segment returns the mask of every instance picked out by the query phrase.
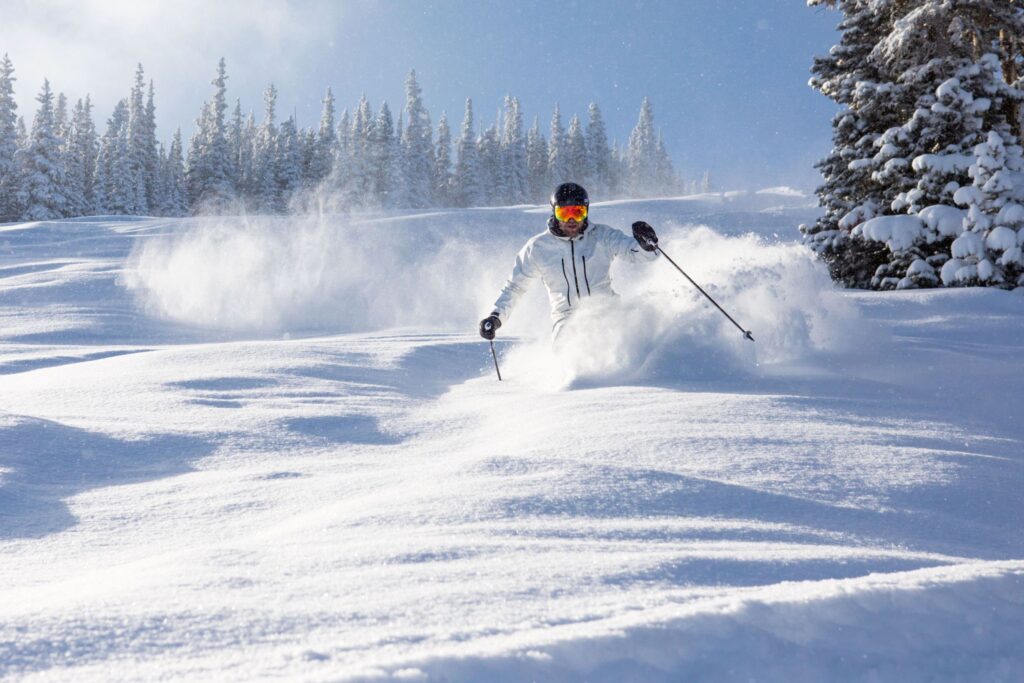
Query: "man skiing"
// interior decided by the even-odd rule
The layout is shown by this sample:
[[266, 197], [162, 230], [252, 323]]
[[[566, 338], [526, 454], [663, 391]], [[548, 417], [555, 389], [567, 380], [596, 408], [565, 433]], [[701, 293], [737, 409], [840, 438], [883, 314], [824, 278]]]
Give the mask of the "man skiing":
[[547, 230], [531, 238], [517, 255], [512, 272], [494, 305], [492, 313], [480, 322], [479, 332], [484, 339], [493, 340], [496, 331], [509, 316], [516, 303], [526, 291], [530, 280], [540, 277], [547, 289], [553, 322], [552, 336], [556, 339], [575, 308], [590, 297], [613, 296], [609, 271], [613, 258], [624, 257], [633, 262], [656, 260], [658, 239], [653, 228], [642, 220], [632, 224], [633, 239], [606, 225], [588, 222], [589, 196], [582, 186], [570, 182], [559, 185], [551, 196], [552, 213], [548, 220]]

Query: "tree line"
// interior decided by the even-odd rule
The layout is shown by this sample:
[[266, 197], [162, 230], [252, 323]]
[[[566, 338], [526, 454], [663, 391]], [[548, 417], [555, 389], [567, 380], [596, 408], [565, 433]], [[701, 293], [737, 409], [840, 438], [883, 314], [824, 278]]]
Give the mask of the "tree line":
[[818, 166], [825, 180], [817, 192], [825, 212], [815, 224], [801, 227], [806, 242], [828, 263], [834, 279], [848, 286], [879, 289], [980, 285], [1010, 288], [1024, 285], [1024, 156], [1020, 143], [1024, 125], [1024, 51], [1024, 0], [808, 0], [810, 5], [825, 5], [841, 9], [840, 41], [827, 55], [814, 60], [812, 86], [841, 105], [833, 121], [833, 150]]
[[329, 87], [323, 99], [319, 126], [301, 129], [293, 116], [278, 120], [276, 86], [265, 89], [261, 119], [243, 109], [239, 99], [229, 108], [225, 60], [218, 63], [211, 96], [203, 105], [191, 137], [185, 144], [179, 127], [167, 147], [157, 138], [154, 87], [139, 64], [129, 96], [117, 103], [101, 135], [93, 122], [93, 104], [89, 95], [69, 109], [66, 96], [54, 93], [47, 79], [35, 100], [38, 104], [30, 129], [16, 111], [13, 64], [6, 54], [0, 64], [0, 222], [53, 219], [85, 215], [185, 215], [198, 212], [241, 211], [284, 213], [317, 204], [327, 210], [485, 206], [544, 202], [552, 186], [569, 178], [588, 187], [595, 197], [653, 196], [697, 189], [678, 176], [655, 124], [652, 105], [645, 97], [627, 144], [610, 143], [599, 106], [591, 102], [585, 124], [574, 114], [566, 125], [557, 104], [545, 133], [538, 119], [525, 131], [519, 99], [507, 95], [496, 121], [479, 129], [469, 98], [456, 136], [444, 112], [434, 127], [414, 71], [407, 76], [405, 104], [395, 119], [386, 101], [375, 111], [363, 96], [352, 110], [337, 114], [335, 97]]

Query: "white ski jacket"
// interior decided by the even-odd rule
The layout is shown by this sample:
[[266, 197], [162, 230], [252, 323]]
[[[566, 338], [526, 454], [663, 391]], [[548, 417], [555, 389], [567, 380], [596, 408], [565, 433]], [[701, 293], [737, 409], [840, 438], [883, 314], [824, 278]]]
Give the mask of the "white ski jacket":
[[532, 237], [517, 255], [513, 269], [493, 308], [503, 322], [507, 320], [517, 302], [526, 291], [532, 279], [539, 277], [547, 288], [555, 332], [583, 299], [595, 296], [613, 296], [609, 271], [613, 259], [622, 256], [632, 262], [651, 261], [657, 258], [657, 253], [643, 250], [634, 238], [604, 224], [590, 224], [582, 234], [572, 239], [554, 234], [549, 230]]

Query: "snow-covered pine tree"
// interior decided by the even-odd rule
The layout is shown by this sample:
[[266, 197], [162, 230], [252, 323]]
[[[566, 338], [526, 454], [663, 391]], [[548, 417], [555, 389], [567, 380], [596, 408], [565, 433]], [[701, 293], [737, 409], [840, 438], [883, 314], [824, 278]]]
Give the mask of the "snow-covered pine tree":
[[349, 184], [347, 189], [346, 204], [353, 207], [360, 206], [368, 207], [375, 204], [374, 191], [376, 171], [374, 165], [377, 157], [375, 145], [376, 134], [374, 113], [365, 96], [361, 97], [352, 120], [350, 139], [351, 153], [349, 171]]
[[656, 152], [656, 186], [660, 194], [672, 195], [677, 192], [679, 185], [679, 180], [674, 169], [671, 159], [666, 150], [661, 132], [659, 130]]
[[474, 129], [472, 100], [467, 98], [465, 106], [465, 112], [457, 144], [454, 177], [453, 181], [454, 185], [455, 205], [460, 206], [478, 206], [483, 204], [480, 168], [476, 137]]
[[165, 193], [166, 188], [165, 179], [165, 173], [167, 162], [167, 149], [162, 143], [158, 143], [157, 148], [157, 184], [155, 192], [155, 197], [156, 203], [151, 205], [151, 215], [156, 216], [166, 216], [170, 215], [165, 211], [166, 200]]
[[16, 124], [16, 135], [19, 149], [24, 149], [28, 147], [29, 139], [28, 129], [23, 116], [18, 116]]
[[805, 243], [823, 258], [830, 268], [833, 278], [849, 286], [864, 286], [884, 258], [885, 246], [874, 243], [849, 240], [852, 224], [874, 217], [886, 205], [882, 188], [873, 178], [872, 158], [878, 153], [873, 144], [885, 130], [902, 122], [902, 97], [896, 85], [886, 77], [872, 52], [892, 26], [891, 3], [886, 0], [809, 0], [810, 5], [825, 5], [839, 8], [844, 16], [838, 27], [841, 41], [824, 56], [815, 58], [810, 85], [840, 105], [840, 110], [833, 118], [833, 147], [831, 153], [817, 165], [823, 177], [823, 184], [816, 190], [825, 213], [811, 226], [801, 226]]
[[18, 153], [18, 166], [22, 181], [19, 193], [19, 203], [23, 208], [22, 219], [32, 221], [51, 220], [65, 216], [67, 207], [64, 192], [65, 179], [61, 153], [61, 142], [55, 131], [54, 97], [48, 79], [44, 79], [44, 84], [36, 100], [39, 104], [33, 122], [29, 145]]
[[[205, 185], [207, 173], [203, 138], [204, 132], [208, 126], [207, 120], [210, 116], [210, 102], [204, 102], [201, 108], [199, 116], [195, 121], [195, 130], [190, 138], [185, 166], [187, 201], [191, 210], [197, 206], [202, 190]], [[105, 134], [101, 144], [101, 157], [104, 156], [103, 147], [107, 135]], [[98, 168], [97, 177], [101, 174]]]
[[61, 140], [62, 146], [66, 143], [70, 126], [70, 120], [68, 112], [67, 98], [63, 92], [56, 94], [54, 110], [54, 134]]
[[153, 81], [149, 80], [144, 115], [144, 126], [143, 141], [146, 197], [149, 207], [155, 207], [159, 205], [160, 177], [160, 165], [156, 127], [155, 94]]
[[144, 94], [145, 83], [143, 66], [138, 63], [129, 100], [128, 142], [129, 158], [129, 170], [132, 182], [131, 205], [127, 212], [131, 214], [142, 215], [149, 213], [149, 207], [147, 193], [147, 175], [150, 153], [147, 149], [148, 141]]
[[307, 174], [311, 185], [318, 185], [330, 175], [337, 137], [335, 125], [335, 100], [332, 90], [328, 88], [322, 101], [322, 112], [314, 143], [310, 154]]
[[501, 205], [503, 198], [503, 194], [501, 186], [502, 178], [502, 158], [498, 128], [498, 124], [494, 123], [483, 132], [477, 142], [477, 152], [479, 163], [482, 190], [481, 194], [482, 204], [490, 206]]
[[592, 187], [591, 169], [588, 157], [586, 143], [581, 122], [575, 114], [570, 121], [565, 141], [565, 158], [566, 178], [572, 182], [576, 182], [586, 187]]
[[276, 120], [277, 89], [272, 83], [264, 90], [264, 117], [257, 134], [253, 155], [253, 190], [254, 194], [253, 205], [257, 211], [271, 213], [277, 210], [281, 203], [278, 189], [276, 168], [278, 131]]
[[952, 242], [950, 259], [943, 264], [941, 272], [942, 282], [948, 286], [967, 285], [1024, 286], [1024, 257], [1020, 254], [1024, 241], [1024, 159], [1021, 147], [1009, 133], [992, 130], [986, 140], [975, 147], [975, 161], [968, 171], [973, 184], [957, 189], [955, 202], [968, 207], [962, 233]]
[[65, 153], [66, 185], [66, 195], [68, 203], [68, 215], [79, 216], [90, 214], [95, 207], [94, 184], [96, 163], [98, 152], [97, 134], [92, 117], [92, 102], [87, 94], [85, 101], [78, 100], [74, 108], [70, 124], [69, 135]]
[[[831, 156], [820, 164], [826, 182], [818, 191], [826, 212], [813, 228], [802, 227], [806, 241], [828, 261], [834, 277], [847, 285], [883, 288], [938, 285], [935, 270], [950, 259], [951, 241], [963, 228], [952, 200], [959, 188], [971, 182], [967, 172], [980, 142], [993, 130], [1012, 144], [1015, 111], [1019, 110], [1020, 92], [1008, 87], [1008, 67], [1021, 58], [1016, 41], [1006, 38], [1024, 33], [1023, 5], [1015, 0], [847, 0], [813, 0], [811, 4], [837, 5], [845, 12], [842, 41], [827, 58], [816, 59], [812, 84], [844, 106], [833, 122], [835, 147]], [[877, 218], [908, 211], [919, 220]], [[978, 282], [966, 276], [942, 282]]]
[[277, 203], [273, 208], [276, 213], [287, 213], [290, 202], [294, 194], [300, 188], [302, 177], [302, 159], [299, 135], [294, 117], [289, 117], [282, 124], [278, 135], [274, 163], [275, 182], [276, 186], [275, 195]]
[[[918, 213], [932, 205], [951, 205], [954, 192], [962, 185], [971, 183], [967, 171], [974, 149], [985, 140], [987, 131], [994, 130], [1012, 137], [1007, 105], [1021, 96], [1006, 85], [998, 56], [985, 50], [1000, 48], [998, 27], [1013, 21], [1004, 2], [997, 9], [991, 2], [937, 3], [918, 0], [905, 6], [899, 20], [874, 52], [904, 90], [915, 99], [906, 122], [883, 133], [875, 145], [880, 148], [878, 157], [889, 158], [875, 177], [891, 191], [900, 191], [889, 205], [892, 211]], [[870, 284], [877, 288], [917, 286], [938, 284], [931, 269], [950, 256], [950, 236], [928, 229], [910, 245], [888, 244], [891, 254], [888, 262], [878, 267]], [[1019, 17], [1012, 29], [1024, 30]], [[886, 173], [892, 164], [896, 173]]]
[[600, 109], [596, 103], [590, 102], [588, 109], [588, 121], [585, 137], [590, 179], [592, 196], [609, 197], [613, 189], [613, 174], [611, 152], [609, 147], [606, 129]]
[[188, 214], [188, 207], [185, 186], [185, 177], [181, 129], [177, 129], [174, 134], [166, 160], [162, 165], [162, 197], [161, 214], [169, 216], [182, 216]]
[[658, 173], [658, 148], [653, 116], [653, 108], [648, 98], [644, 97], [638, 117], [638, 122], [630, 134], [628, 152], [629, 177], [628, 188], [632, 195], [638, 197], [652, 196], [659, 182]]
[[17, 104], [14, 98], [14, 67], [6, 52], [0, 62], [0, 222], [13, 222], [19, 218], [20, 210], [17, 198], [19, 179], [17, 168], [18, 137], [17, 120]]
[[422, 91], [417, 81], [415, 70], [411, 70], [406, 80], [405, 128], [402, 140], [404, 167], [404, 177], [403, 184], [404, 198], [403, 205], [412, 208], [422, 208], [431, 206], [433, 201], [431, 179], [434, 163], [434, 149], [432, 139], [432, 132], [429, 115], [422, 101]]
[[626, 158], [625, 151], [619, 144], [617, 140], [613, 140], [611, 148], [611, 177], [612, 181], [610, 197], [620, 197], [624, 195], [627, 187], [629, 174], [628, 162]]
[[228, 139], [229, 159], [228, 170], [232, 185], [240, 198], [246, 196], [248, 190], [246, 172], [243, 165], [247, 155], [245, 148], [245, 121], [241, 106], [240, 99], [236, 98], [236, 101], [228, 128]]
[[451, 154], [451, 135], [446, 112], [442, 110], [437, 129], [436, 151], [434, 157], [434, 165], [432, 177], [433, 181], [433, 194], [435, 198], [435, 205], [449, 207], [453, 205], [453, 176]]
[[232, 185], [230, 153], [226, 120], [227, 105], [226, 84], [227, 79], [225, 59], [221, 58], [218, 64], [216, 75], [211, 83], [214, 87], [213, 99], [204, 105], [197, 132], [190, 144], [187, 173], [190, 199], [193, 208], [219, 209], [227, 206], [236, 192]]
[[561, 119], [560, 106], [556, 103], [550, 124], [548, 146], [549, 155], [548, 162], [548, 175], [553, 186], [569, 181], [565, 148], [566, 144], [566, 134]]
[[526, 148], [528, 179], [528, 201], [535, 203], [542, 203], [546, 201], [551, 190], [551, 184], [548, 172], [548, 145], [540, 129], [539, 119], [535, 116], [533, 125], [527, 133]]
[[[237, 155], [237, 183], [238, 191], [247, 206], [254, 206], [256, 193], [255, 185], [256, 179], [255, 158], [257, 143], [259, 135], [259, 127], [256, 122], [255, 115], [251, 109], [246, 116], [244, 125], [242, 129]], [[172, 156], [169, 151], [169, 161]]]
[[334, 202], [342, 209], [347, 209], [345, 198], [350, 181], [352, 166], [351, 121], [349, 113], [345, 108], [340, 116], [337, 128], [336, 142], [333, 157], [331, 174], [328, 182]]
[[501, 139], [502, 159], [502, 180], [503, 202], [507, 204], [519, 204], [527, 201], [528, 189], [528, 174], [526, 154], [526, 142], [523, 132], [522, 115], [518, 98], [506, 96], [504, 102], [504, 119]]
[[312, 169], [314, 155], [317, 142], [318, 130], [314, 128], [300, 129], [298, 136], [301, 160], [301, 184], [303, 189], [308, 189], [313, 186]]
[[135, 188], [131, 172], [128, 139], [129, 104], [125, 98], [117, 103], [108, 121], [106, 130], [101, 139], [96, 165], [95, 182], [96, 212], [101, 214], [122, 215], [130, 213], [135, 201]]
[[385, 100], [379, 109], [374, 130], [373, 151], [374, 155], [373, 194], [377, 205], [384, 208], [396, 207], [399, 197], [397, 185], [401, 177], [401, 167], [400, 144], [396, 134], [392, 114]]

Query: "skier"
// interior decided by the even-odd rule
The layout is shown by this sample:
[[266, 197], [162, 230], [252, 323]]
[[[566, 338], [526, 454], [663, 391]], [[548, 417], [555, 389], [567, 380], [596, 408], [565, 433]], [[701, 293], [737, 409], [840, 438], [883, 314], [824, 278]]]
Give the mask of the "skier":
[[633, 239], [607, 225], [588, 222], [589, 200], [586, 190], [578, 184], [569, 182], [558, 185], [551, 197], [552, 214], [548, 219], [547, 230], [531, 238], [517, 255], [512, 272], [494, 305], [492, 313], [480, 322], [479, 332], [484, 339], [493, 340], [496, 331], [509, 316], [516, 303], [526, 291], [530, 280], [539, 277], [547, 288], [553, 323], [552, 335], [555, 340], [573, 311], [587, 298], [601, 296], [614, 296], [608, 271], [613, 259], [622, 255], [632, 262], [655, 260], [658, 240], [653, 228], [642, 220], [632, 224]]

